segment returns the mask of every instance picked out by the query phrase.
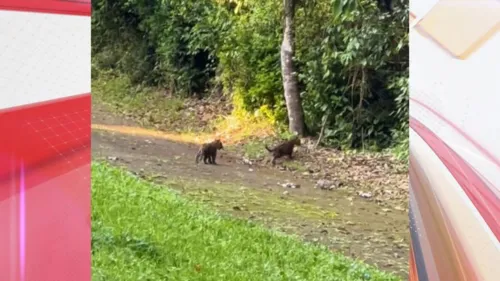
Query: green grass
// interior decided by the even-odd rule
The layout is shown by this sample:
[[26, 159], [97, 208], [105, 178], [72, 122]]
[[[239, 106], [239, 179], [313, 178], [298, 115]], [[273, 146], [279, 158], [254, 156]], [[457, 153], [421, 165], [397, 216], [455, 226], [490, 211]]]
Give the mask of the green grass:
[[114, 76], [110, 74], [104, 75], [100, 78], [96, 78], [92, 80], [92, 90], [93, 98], [97, 101], [107, 105], [111, 110], [121, 114], [130, 116], [144, 126], [157, 129], [170, 130], [179, 130], [179, 124], [183, 125], [181, 129], [188, 131], [195, 127], [197, 117], [191, 112], [183, 110], [184, 106], [185, 100], [177, 97], [167, 97], [156, 89], [137, 86], [133, 86], [130, 80], [125, 76]]
[[259, 140], [249, 140], [243, 144], [243, 150], [244, 156], [250, 159], [261, 159], [267, 156], [270, 153], [264, 148], [265, 143]]
[[308, 281], [325, 280], [349, 281], [354, 280], [401, 280], [369, 266], [330, 252], [326, 249], [303, 243], [297, 239], [267, 230], [257, 225], [221, 215], [205, 207], [181, 198], [170, 190], [139, 179], [125, 171], [102, 163], [94, 163], [92, 167], [92, 265], [94, 281], [102, 281], [177, 280], [181, 281], [204, 280], [224, 281], [300, 280]]
[[282, 165], [288, 169], [294, 171], [302, 172], [306, 172], [307, 171], [307, 167], [303, 165], [300, 161], [292, 160], [287, 160], [286, 158], [284, 159], [288, 161], [283, 161]]

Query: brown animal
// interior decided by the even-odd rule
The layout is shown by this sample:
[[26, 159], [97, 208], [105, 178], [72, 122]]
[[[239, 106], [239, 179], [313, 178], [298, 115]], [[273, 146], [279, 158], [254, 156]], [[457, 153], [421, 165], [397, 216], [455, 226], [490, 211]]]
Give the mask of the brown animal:
[[294, 157], [292, 156], [295, 145], [300, 146], [301, 142], [299, 137], [295, 137], [291, 139], [287, 141], [285, 141], [275, 147], [271, 149], [266, 144], [265, 148], [270, 152], [271, 152], [273, 157], [271, 162], [274, 166], [275, 164], [275, 160], [284, 156], [288, 156], [290, 160]]
[[223, 149], [223, 145], [219, 138], [217, 139], [212, 142], [203, 144], [196, 155], [196, 164], [198, 164], [202, 157], [203, 159], [204, 164], [212, 164], [216, 165], [217, 164], [215, 161], [217, 154], [217, 150], [219, 150]]

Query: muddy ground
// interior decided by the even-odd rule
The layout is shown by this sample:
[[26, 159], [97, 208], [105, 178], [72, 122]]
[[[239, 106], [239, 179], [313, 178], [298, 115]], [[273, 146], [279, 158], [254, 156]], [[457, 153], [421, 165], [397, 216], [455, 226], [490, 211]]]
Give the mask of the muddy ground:
[[[166, 184], [183, 195], [213, 206], [219, 210], [242, 218], [255, 221], [290, 234], [295, 234], [307, 241], [324, 244], [334, 251], [339, 251], [347, 255], [367, 262], [406, 278], [408, 270], [408, 252], [409, 248], [408, 217], [406, 210], [383, 207], [374, 201], [361, 198], [344, 189], [324, 190], [314, 188], [314, 182], [295, 173], [261, 166], [249, 166], [240, 162], [238, 156], [228, 151], [223, 151], [217, 165], [195, 165], [194, 158], [197, 149], [195, 145], [175, 142], [162, 138], [135, 135], [131, 133], [119, 133], [106, 130], [106, 125], [138, 126], [136, 122], [113, 113], [104, 106], [94, 103], [92, 125], [99, 125], [100, 129], [93, 129], [92, 136], [93, 159], [101, 159], [126, 168], [147, 179]], [[298, 183], [301, 188], [288, 188], [281, 185], [286, 182]]]

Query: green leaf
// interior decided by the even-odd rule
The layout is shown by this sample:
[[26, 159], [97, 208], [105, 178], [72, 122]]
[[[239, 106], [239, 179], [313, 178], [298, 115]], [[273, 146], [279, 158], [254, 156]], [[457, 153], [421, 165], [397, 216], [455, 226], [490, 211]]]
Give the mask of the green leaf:
[[327, 70], [323, 76], [323, 79], [327, 79], [330, 75], [330, 70]]
[[344, 4], [344, 0], [333, 0], [332, 6], [334, 7], [333, 10], [333, 16], [334, 18], [338, 18], [338, 17], [342, 12]]

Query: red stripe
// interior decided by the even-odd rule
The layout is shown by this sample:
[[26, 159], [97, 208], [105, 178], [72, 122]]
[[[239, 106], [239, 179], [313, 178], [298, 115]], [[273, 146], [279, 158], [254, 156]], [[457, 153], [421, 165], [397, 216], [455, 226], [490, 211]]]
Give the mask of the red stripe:
[[492, 191], [488, 187], [488, 186], [474, 170], [454, 151], [435, 134], [419, 121], [411, 116], [410, 121], [410, 126], [429, 146], [440, 159], [450, 172], [462, 188], [481, 215], [497, 239], [500, 240], [500, 201]]
[[[16, 162], [23, 161], [26, 169], [48, 165], [47, 176], [41, 175], [36, 183], [41, 183], [45, 179], [50, 179], [49, 174], [53, 177], [63, 174], [87, 164], [90, 162], [91, 131], [90, 126], [90, 119], [91, 97], [89, 93], [72, 97], [8, 109], [0, 112], [0, 161], [0, 180], [8, 180], [12, 174], [17, 174], [19, 170], [19, 165], [12, 166], [12, 161]], [[59, 161], [65, 159], [64, 164], [54, 165], [54, 161]], [[0, 189], [0, 200], [5, 196]]]
[[491, 161], [495, 163], [497, 167], [499, 167], [500, 169], [500, 161], [492, 154], [466, 133], [459, 127], [453, 123], [433, 108], [418, 100], [410, 97], [410, 100], [420, 105], [432, 113], [437, 117], [443, 121], [454, 129], [466, 139], [470, 142], [485, 156]]
[[409, 273], [408, 280], [411, 281], [419, 281], [418, 274], [416, 266], [414, 250], [413, 251], [413, 246], [410, 242], [409, 261]]
[[57, 14], [70, 15], [91, 16], [91, 0], [0, 0], [0, 10], [6, 10], [28, 12]]
[[27, 110], [31, 108], [47, 105], [52, 104], [59, 102], [62, 102], [79, 98], [87, 97], [91, 94], [89, 93], [82, 93], [84, 94], [71, 95], [71, 96], [54, 99], [33, 103], [29, 103], [22, 105], [16, 106], [0, 109], [0, 117], [4, 114], [9, 112], [23, 110]]

